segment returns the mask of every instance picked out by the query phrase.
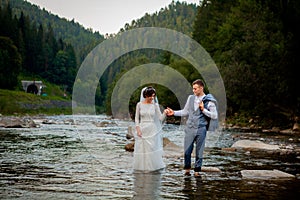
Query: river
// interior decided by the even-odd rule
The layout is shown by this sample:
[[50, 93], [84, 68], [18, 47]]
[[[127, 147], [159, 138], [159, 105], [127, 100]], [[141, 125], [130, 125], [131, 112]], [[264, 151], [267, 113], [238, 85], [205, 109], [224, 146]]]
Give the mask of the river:
[[[208, 137], [203, 166], [218, 167], [222, 172], [202, 172], [202, 178], [187, 178], [183, 176], [183, 158], [179, 156], [164, 157], [167, 168], [161, 172], [144, 174], [132, 172], [133, 153], [125, 151], [124, 147], [128, 142], [126, 135], [128, 126], [133, 125], [132, 121], [113, 120], [103, 114], [98, 116], [52, 116], [41, 118], [39, 128], [6, 129], [0, 128], [1, 143], [0, 148], [0, 199], [134, 199], [241, 199], [296, 199], [300, 194], [300, 157], [293, 154], [289, 155], [268, 154], [259, 152], [255, 153], [245, 151], [228, 151], [224, 150], [232, 145], [235, 140], [242, 138], [257, 139], [269, 143], [299, 148], [300, 141], [297, 136], [289, 135], [254, 133], [230, 131], [222, 131], [217, 137]], [[244, 169], [277, 169], [295, 175], [296, 179], [246, 179], [242, 178], [240, 171]], [[183, 140], [182, 126], [167, 124], [164, 127], [164, 135], [177, 145], [182, 146]], [[106, 122], [107, 126], [97, 126], [97, 124]], [[53, 123], [42, 123], [43, 119]]]

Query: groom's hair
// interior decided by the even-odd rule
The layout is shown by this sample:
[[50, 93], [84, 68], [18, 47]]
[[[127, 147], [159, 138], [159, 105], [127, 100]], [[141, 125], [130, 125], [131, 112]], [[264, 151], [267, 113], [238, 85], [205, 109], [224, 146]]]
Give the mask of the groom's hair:
[[144, 90], [143, 95], [144, 98], [149, 97], [151, 97], [154, 93], [156, 96], [156, 92], [155, 89], [151, 86], [148, 87]]
[[204, 88], [205, 86], [204, 82], [202, 80], [198, 79], [196, 80], [191, 84], [194, 85], [196, 84], [203, 87]]

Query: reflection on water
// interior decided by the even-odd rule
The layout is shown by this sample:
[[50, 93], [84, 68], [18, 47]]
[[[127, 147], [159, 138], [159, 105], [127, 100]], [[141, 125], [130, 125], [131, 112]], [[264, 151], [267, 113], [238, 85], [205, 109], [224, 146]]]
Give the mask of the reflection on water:
[[[299, 176], [300, 172], [300, 161], [299, 156], [291, 155], [267, 154], [258, 152], [254, 153], [223, 151], [222, 147], [229, 147], [233, 142], [233, 137], [242, 137], [246, 134], [238, 133], [222, 132], [217, 143], [209, 138], [204, 161], [204, 165], [217, 167], [223, 171], [218, 173], [203, 172], [201, 179], [192, 177], [185, 178], [182, 171], [183, 163], [183, 157], [173, 157], [165, 158], [166, 167], [164, 171], [153, 173], [133, 173], [132, 167], [133, 159], [132, 152], [125, 152], [124, 147], [127, 142], [126, 136], [127, 128], [134, 123], [109, 119], [105, 116], [56, 116], [47, 118], [55, 122], [54, 124], [41, 124], [41, 128], [23, 129], [0, 129], [0, 199], [132, 199], [296, 199], [300, 194], [300, 179], [288, 180], [245, 180], [241, 178], [240, 170], [247, 169], [278, 169]], [[297, 136], [287, 136], [250, 134], [254, 139], [265, 140], [271, 143], [280, 144], [287, 144], [299, 147], [299, 141]], [[164, 137], [167, 137], [176, 144], [182, 146], [183, 134], [179, 127], [174, 125], [165, 125], [164, 130]], [[105, 121], [107, 126], [98, 127], [94, 124]]]
[[138, 172], [134, 173], [134, 191], [135, 193], [133, 199], [138, 200], [149, 200], [158, 199], [160, 198], [160, 194], [161, 180], [162, 172], [158, 171], [154, 171], [156, 172], [148, 172], [144, 173], [142, 172]]
[[200, 199], [205, 197], [203, 193], [201, 188], [203, 187], [202, 185], [202, 181], [199, 177], [194, 180], [190, 179], [192, 178], [190, 177], [184, 179], [184, 186], [182, 191], [188, 199]]

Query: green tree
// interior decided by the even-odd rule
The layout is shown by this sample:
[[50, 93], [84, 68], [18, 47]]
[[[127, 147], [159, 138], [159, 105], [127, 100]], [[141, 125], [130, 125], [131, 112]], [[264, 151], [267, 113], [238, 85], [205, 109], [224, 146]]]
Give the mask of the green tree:
[[14, 87], [18, 85], [18, 80], [17, 78], [19, 73], [21, 69], [21, 62], [22, 62], [20, 54], [18, 52], [16, 47], [11, 39], [7, 37], [0, 36], [0, 72], [1, 70], [0, 77], [0, 88], [5, 89], [14, 89]]
[[67, 91], [72, 92], [72, 89], [75, 78], [77, 71], [77, 61], [75, 51], [73, 47], [73, 46], [68, 44], [68, 45], [65, 46], [65, 51], [67, 54], [67, 61], [66, 66], [67, 70], [66, 79], [64, 83], [67, 85]]
[[300, 5], [298, 1], [279, 0], [275, 1], [245, 0], [234, 1], [214, 0], [209, 1], [204, 1], [200, 7], [194, 25], [193, 38], [199, 42], [212, 56], [220, 70], [225, 84], [229, 113], [240, 112], [246, 112], [252, 115], [258, 115], [270, 118], [277, 118], [283, 111], [290, 118], [292, 113], [299, 112], [299, 95], [297, 91], [296, 85], [299, 85], [299, 79], [296, 78], [296, 67], [299, 62], [299, 29], [295, 29], [294, 22], [299, 22]]
[[67, 89], [70, 93], [72, 90], [72, 88], [76, 73], [76, 59], [74, 51], [72, 46], [70, 45], [66, 45], [66, 50], [59, 50], [56, 55], [51, 66], [46, 73], [47, 80], [56, 84], [64, 86], [67, 86]]
[[282, 95], [284, 91], [279, 91], [285, 80], [281, 79], [282, 67], [279, 63], [284, 52], [284, 38], [281, 32], [281, 25], [280, 21], [274, 20], [274, 15], [267, 7], [263, 7], [253, 1], [241, 1], [238, 7], [233, 8], [231, 14], [229, 14], [226, 21], [219, 27], [219, 31], [216, 33], [217, 37], [215, 45], [219, 50], [215, 52], [215, 57], [222, 70], [226, 84], [231, 89], [227, 91], [228, 98], [236, 99], [233, 101], [238, 101], [240, 105], [239, 109], [250, 110], [254, 108], [258, 114], [263, 114], [258, 111], [266, 112], [267, 107], [265, 102], [269, 102], [270, 107]]

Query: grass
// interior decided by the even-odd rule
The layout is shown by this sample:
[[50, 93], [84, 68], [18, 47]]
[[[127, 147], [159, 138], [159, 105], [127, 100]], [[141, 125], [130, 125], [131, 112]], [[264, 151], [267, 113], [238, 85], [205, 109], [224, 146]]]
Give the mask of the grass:
[[[57, 114], [70, 114], [72, 109], [71, 107], [64, 107], [60, 108], [56, 107], [46, 109], [43, 105], [46, 104], [50, 104], [48, 103], [52, 101], [50, 100], [55, 100], [64, 102], [68, 102], [71, 100], [58, 96], [41, 96], [28, 93], [27, 93], [23, 91], [16, 91], [6, 90], [0, 89], [0, 114], [5, 115], [25, 115], [46, 114], [50, 115]], [[37, 108], [32, 109], [24, 107], [25, 104], [36, 105], [38, 105]]]

